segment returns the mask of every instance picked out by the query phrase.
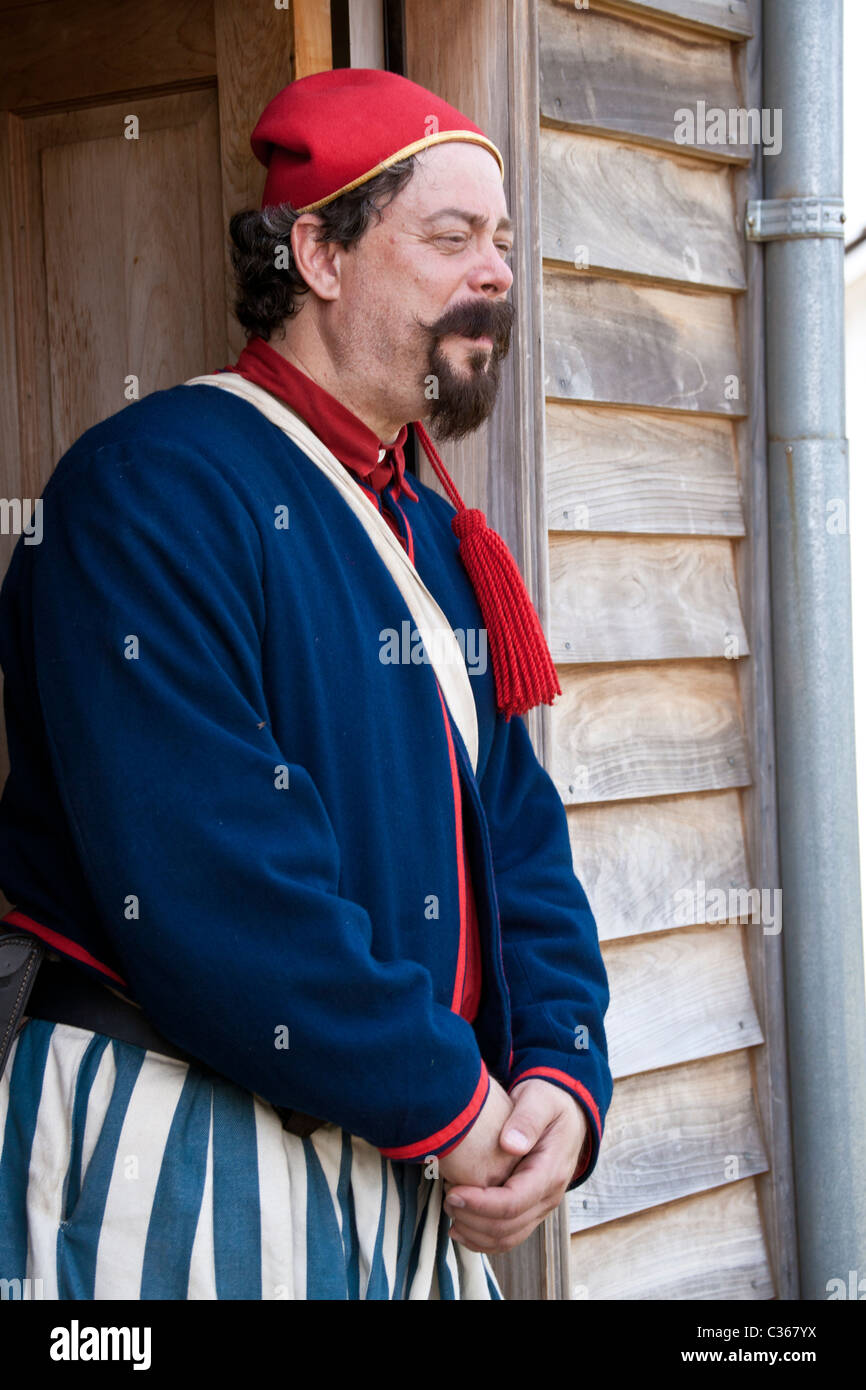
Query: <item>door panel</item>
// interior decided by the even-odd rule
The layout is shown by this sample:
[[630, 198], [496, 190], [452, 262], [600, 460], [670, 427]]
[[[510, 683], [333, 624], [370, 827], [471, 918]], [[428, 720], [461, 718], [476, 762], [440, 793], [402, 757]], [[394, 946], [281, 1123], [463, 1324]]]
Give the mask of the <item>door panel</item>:
[[[38, 227], [44, 253], [48, 353], [42, 369], [50, 375], [50, 432], [40, 441], [39, 458], [44, 466], [60, 456], [83, 431], [134, 398], [224, 364], [225, 324], [223, 316], [217, 94], [210, 91], [115, 105], [28, 122], [28, 155], [41, 172], [38, 201], [27, 210], [31, 227]], [[116, 138], [131, 114], [139, 120], [138, 139]]]

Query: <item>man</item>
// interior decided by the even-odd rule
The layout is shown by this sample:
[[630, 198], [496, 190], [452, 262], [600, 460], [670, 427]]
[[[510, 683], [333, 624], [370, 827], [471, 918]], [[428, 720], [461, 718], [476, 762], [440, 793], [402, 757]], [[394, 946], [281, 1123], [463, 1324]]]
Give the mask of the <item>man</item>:
[[[239, 317], [252, 337], [234, 367], [149, 396], [87, 432], [60, 461], [45, 491], [43, 545], [17, 548], [3, 589], [1, 646], [11, 770], [0, 808], [0, 884], [15, 908], [5, 923], [63, 960], [43, 964], [0, 1089], [6, 1120], [0, 1174], [0, 1276], [43, 1278], [46, 1296], [86, 1298], [500, 1298], [487, 1254], [516, 1247], [595, 1166], [611, 1089], [603, 1022], [609, 994], [592, 912], [573, 871], [564, 808], [533, 752], [520, 712], [556, 693], [555, 675], [533, 611], [505, 546], [458, 497], [420, 421], [442, 438], [464, 435], [489, 416], [509, 336], [510, 233], [499, 152], [473, 123], [431, 93], [387, 72], [332, 71], [290, 85], [267, 106], [251, 142], [269, 171], [261, 211], [232, 219]], [[406, 473], [403, 447], [411, 421], [458, 510]]]

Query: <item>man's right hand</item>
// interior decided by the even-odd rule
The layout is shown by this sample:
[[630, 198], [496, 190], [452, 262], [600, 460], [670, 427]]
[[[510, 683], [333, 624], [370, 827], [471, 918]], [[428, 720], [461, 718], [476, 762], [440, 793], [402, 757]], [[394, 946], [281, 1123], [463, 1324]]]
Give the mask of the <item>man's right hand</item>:
[[464, 1139], [452, 1150], [438, 1161], [438, 1173], [450, 1184], [466, 1184], [479, 1187], [495, 1187], [504, 1183], [522, 1156], [508, 1153], [499, 1146], [499, 1137], [514, 1107], [513, 1102], [499, 1083], [491, 1076], [488, 1096], [477, 1119]]

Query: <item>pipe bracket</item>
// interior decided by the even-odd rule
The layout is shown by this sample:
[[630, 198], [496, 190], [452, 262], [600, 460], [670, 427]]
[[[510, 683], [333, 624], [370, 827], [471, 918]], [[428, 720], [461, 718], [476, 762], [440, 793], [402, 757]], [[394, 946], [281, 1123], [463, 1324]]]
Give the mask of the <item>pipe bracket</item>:
[[746, 239], [753, 241], [786, 240], [819, 237], [844, 238], [844, 200], [840, 197], [813, 197], [749, 200], [746, 206], [745, 231]]

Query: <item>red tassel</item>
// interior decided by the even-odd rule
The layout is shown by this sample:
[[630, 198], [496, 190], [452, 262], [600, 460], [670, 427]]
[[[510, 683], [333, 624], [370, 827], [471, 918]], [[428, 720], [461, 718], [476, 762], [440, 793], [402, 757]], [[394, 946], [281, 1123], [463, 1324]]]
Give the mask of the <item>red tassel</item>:
[[483, 511], [466, 507], [426, 431], [420, 423], [415, 422], [414, 428], [433, 469], [458, 513], [452, 520], [452, 528], [460, 543], [458, 553], [477, 596], [486, 628], [493, 667], [498, 708], [507, 721], [515, 714], [521, 715], [542, 702], [550, 704], [561, 689], [551, 655], [538, 617], [513, 556], [501, 536], [488, 526]]

